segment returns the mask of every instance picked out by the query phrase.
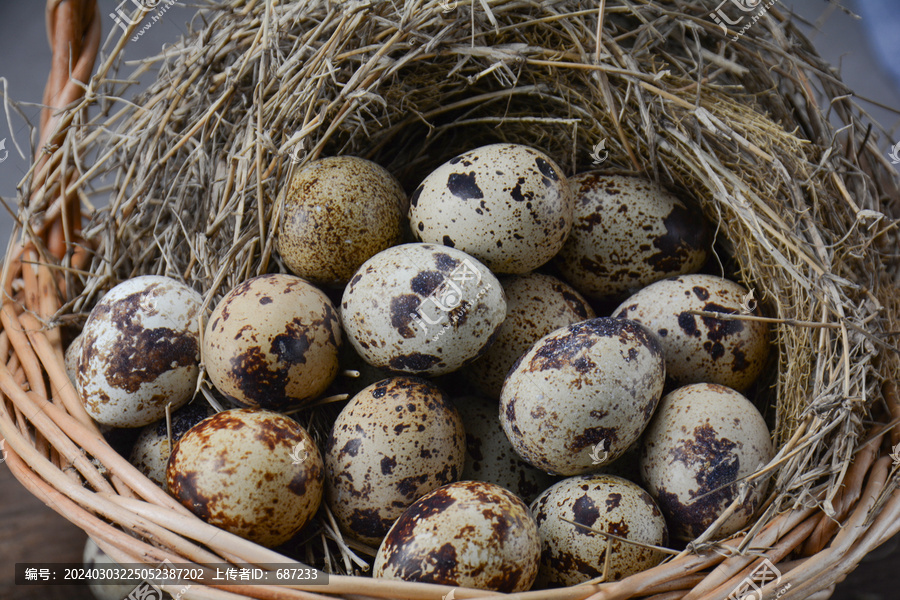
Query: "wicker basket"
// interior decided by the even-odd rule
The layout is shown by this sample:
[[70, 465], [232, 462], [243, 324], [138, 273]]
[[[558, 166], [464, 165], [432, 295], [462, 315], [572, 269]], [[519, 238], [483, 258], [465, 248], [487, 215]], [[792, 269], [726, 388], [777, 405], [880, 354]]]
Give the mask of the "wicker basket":
[[[175, 563], [269, 563], [286, 561], [281, 555], [204, 523], [141, 474], [109, 446], [84, 410], [64, 370], [60, 313], [74, 280], [64, 274], [88, 267], [88, 252], [78, 244], [81, 221], [77, 183], [69, 171], [58, 167], [67, 160], [54, 146], [74, 117], [69, 107], [85, 92], [80, 82], [89, 80], [100, 45], [102, 17], [94, 0], [48, 0], [47, 19], [54, 60], [46, 91], [41, 141], [32, 172], [34, 184], [30, 201], [47, 207], [34, 216], [25, 202], [21, 213], [32, 231], [23, 245], [11, 244], [4, 265], [5, 300], [0, 311], [0, 352], [7, 362], [0, 366], [0, 433], [6, 441], [9, 468], [29, 491], [86, 532], [117, 562], [155, 564], [167, 559]], [[515, 594], [507, 597], [558, 600], [651, 598], [655, 600], [709, 600], [725, 598], [766, 559], [782, 572], [780, 581], [762, 588], [766, 598], [824, 600], [865, 555], [900, 530], [900, 493], [887, 449], [900, 441], [893, 419], [900, 419], [900, 401], [891, 378], [895, 368], [891, 348], [878, 346], [883, 398], [869, 399], [874, 415], [850, 458], [835, 467], [843, 479], [839, 492], [800, 500], [753, 531], [752, 545], [746, 532], [713, 548], [696, 546], [657, 567], [618, 582], [587, 584], [570, 588]], [[247, 598], [324, 600], [337, 597], [353, 600], [389, 598], [436, 600], [454, 589], [456, 599], [489, 597], [497, 594], [451, 587], [332, 575], [328, 586], [193, 586], [181, 597], [213, 600]], [[885, 189], [896, 191], [896, 180], [886, 173], [885, 163], [870, 158], [862, 163], [873, 180], [890, 182]], [[802, 423], [792, 429], [780, 448], [803, 453], [799, 442], [810, 433]], [[837, 318], [835, 328], [847, 337], [848, 329]], [[872, 150], [864, 140], [855, 156]], [[834, 184], [846, 194], [847, 188], [837, 175]], [[893, 206], [881, 207], [889, 218]], [[816, 464], [805, 468], [815, 474]]]

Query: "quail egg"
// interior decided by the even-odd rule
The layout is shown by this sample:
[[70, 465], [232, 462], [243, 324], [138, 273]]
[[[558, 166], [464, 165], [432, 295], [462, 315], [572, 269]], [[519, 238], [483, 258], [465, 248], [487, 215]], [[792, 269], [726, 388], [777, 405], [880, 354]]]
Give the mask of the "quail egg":
[[562, 247], [573, 223], [574, 200], [567, 179], [557, 164], [541, 151], [522, 145], [500, 143], [484, 146], [464, 153], [448, 161], [429, 174], [413, 193], [410, 202], [410, 222], [413, 233], [420, 241], [446, 245], [464, 251], [482, 261], [495, 273], [518, 274], [528, 272], [549, 261]]
[[341, 334], [337, 310], [325, 294], [303, 279], [285, 274], [270, 274], [252, 278], [235, 287], [219, 302], [208, 321], [204, 338], [203, 356], [208, 376], [219, 391], [238, 403], [247, 407], [280, 408], [302, 406], [320, 395], [337, 375]]
[[588, 297], [606, 300], [622, 298], [656, 281], [669, 276], [696, 272], [707, 260], [710, 244], [709, 229], [702, 214], [693, 212], [677, 197], [661, 189], [651, 181], [640, 177], [601, 174], [596, 171], [576, 175], [571, 181], [575, 197], [575, 219], [572, 231], [554, 262], [563, 278]]
[[581, 295], [566, 284], [548, 275], [536, 273], [530, 273], [525, 275], [507, 277], [500, 280], [507, 299], [507, 313], [497, 338], [486, 353], [463, 370], [465, 376], [490, 398], [499, 398], [505, 377], [517, 359], [540, 338], [563, 326], [596, 317], [594, 311]]
[[[731, 314], [739, 314], [748, 291], [738, 283], [704, 273], [674, 277], [657, 282], [632, 295], [613, 312], [613, 316], [637, 321], [645, 325], [658, 335], [663, 348], [668, 376], [678, 385], [701, 382], [719, 383], [740, 391], [746, 390], [763, 371], [769, 351], [769, 336], [767, 323], [756, 321], [719, 319], [712, 317], [695, 315], [690, 311], [701, 311]], [[751, 313], [759, 317], [758, 309]]]
[[267, 547], [273, 547], [288, 541], [313, 518], [321, 502], [323, 486], [323, 465], [321, 456], [311, 436], [295, 421], [281, 414], [259, 409], [233, 409], [220, 412], [194, 426], [176, 443], [169, 460], [166, 473], [168, 490], [178, 501], [206, 522]]
[[423, 379], [403, 376], [386, 379], [368, 387], [354, 397], [343, 409], [334, 424], [325, 449], [326, 481], [326, 500], [343, 532], [356, 540], [377, 546], [395, 520], [411, 503], [424, 494], [459, 478], [464, 465], [465, 439], [462, 422], [456, 409], [435, 385]]
[[[545, 586], [572, 586], [600, 577], [606, 572], [608, 581], [616, 581], [655, 566], [664, 559], [664, 552], [612, 539], [591, 531], [591, 529], [650, 546], [665, 546], [668, 542], [666, 522], [656, 503], [648, 493], [632, 482], [610, 475], [585, 475], [565, 479], [543, 492], [530, 507], [536, 520], [542, 545], [541, 563], [537, 584]], [[606, 564], [607, 546], [610, 542], [609, 565]]]
[[[769, 462], [774, 457], [774, 449], [764, 419], [754, 405], [738, 392], [721, 385], [701, 383], [680, 388], [664, 396], [643, 438], [640, 459], [640, 472], [648, 490], [658, 501], [672, 528], [672, 536], [692, 541], [708, 528], [740, 493], [736, 482]], [[718, 529], [718, 535], [728, 535], [737, 531], [748, 523], [764, 497], [765, 484], [756, 483], [734, 514]]]
[[189, 401], [195, 390], [199, 370], [198, 315], [202, 301], [199, 294], [184, 284], [166, 277], [149, 275], [133, 278], [117, 285], [102, 298], [90, 313], [82, 333], [82, 350], [78, 364], [77, 383], [86, 411], [98, 423], [115, 427], [142, 427], [163, 417], [167, 403], [176, 409]]
[[541, 492], [555, 483], [556, 478], [530, 465], [520, 458], [511, 445], [504, 432], [500, 423], [496, 401], [470, 396], [455, 398], [454, 403], [459, 411], [462, 419], [466, 441], [466, 457], [461, 479], [484, 481], [496, 484], [514, 493], [525, 502], [530, 502]]
[[570, 325], [545, 336], [521, 357], [510, 373], [503, 387], [500, 402], [500, 420], [506, 434], [518, 454], [533, 466], [550, 473], [562, 475], [577, 475], [596, 470], [623, 454], [646, 427], [661, 396], [665, 378], [665, 370], [659, 342], [650, 331], [638, 323], [603, 317]]
[[363, 262], [380, 251], [401, 242], [402, 222], [408, 207], [408, 200], [398, 181], [385, 169], [372, 161], [352, 156], [335, 156], [318, 160], [295, 172], [288, 186], [278, 230], [277, 248], [286, 265], [294, 274], [320, 284], [332, 286], [344, 285]]
[[462, 481], [441, 487], [420, 498], [397, 519], [379, 548], [373, 568], [374, 577], [469, 587], [510, 593], [529, 590], [537, 573], [540, 551], [540, 543], [535, 522], [526, 505], [511, 492], [491, 483], [472, 481]]
[[494, 340], [506, 314], [506, 302], [500, 283], [483, 264], [463, 252], [452, 248], [430, 244], [412, 243], [389, 248], [366, 261], [353, 277], [343, 293], [341, 315], [344, 328], [355, 350], [371, 365], [396, 373], [434, 376], [454, 371], [480, 356]]
[[73, 386], [77, 391], [77, 379], [78, 367], [82, 351], [82, 346], [83, 336], [79, 335], [74, 338], [67, 348], [64, 355], [64, 364], [66, 372]]
[[[129, 461], [150, 479], [162, 487], [166, 487], [166, 469], [171, 450], [168, 434], [167, 420], [163, 419], [158, 422], [147, 426], [142, 429], [132, 449]], [[191, 428], [204, 419], [214, 414], [214, 410], [206, 403], [195, 402], [182, 407], [171, 414], [171, 441], [173, 445]]]

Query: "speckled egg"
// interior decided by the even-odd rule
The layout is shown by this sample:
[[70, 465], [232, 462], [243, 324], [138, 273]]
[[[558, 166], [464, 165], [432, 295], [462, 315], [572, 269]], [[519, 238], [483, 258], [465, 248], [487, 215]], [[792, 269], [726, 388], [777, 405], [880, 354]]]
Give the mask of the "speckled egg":
[[541, 492], [555, 483], [558, 479], [534, 467], [522, 460], [512, 447], [503, 430], [499, 420], [497, 402], [492, 400], [470, 396], [455, 398], [454, 403], [459, 411], [462, 419], [466, 440], [466, 457], [461, 479], [483, 481], [496, 484], [514, 493], [525, 502], [530, 502]]
[[337, 375], [341, 334], [337, 310], [325, 294], [303, 279], [286, 274], [270, 274], [256, 277], [239, 284], [220, 301], [207, 322], [203, 348], [203, 358], [209, 378], [220, 392], [243, 406], [280, 409], [301, 406], [319, 396]]
[[518, 358], [523, 354], [540, 338], [561, 327], [595, 317], [594, 311], [581, 295], [566, 284], [551, 276], [537, 273], [507, 277], [500, 280], [507, 299], [507, 314], [496, 340], [485, 354], [464, 369], [462, 373], [488, 397], [498, 399], [506, 376]]
[[[163, 419], [158, 422], [147, 426], [142, 429], [132, 449], [129, 461], [150, 479], [162, 487], [166, 487], [166, 469], [171, 450], [169, 443], [167, 421]], [[195, 401], [173, 412], [171, 416], [171, 432], [173, 446], [192, 427], [206, 418], [214, 414], [213, 408], [204, 402]]]
[[566, 243], [554, 260], [554, 264], [565, 279], [586, 296], [606, 300], [621, 299], [651, 283], [670, 276], [695, 272], [706, 262], [710, 247], [709, 229], [702, 214], [690, 210], [682, 201], [645, 178], [588, 172], [577, 175], [570, 180], [575, 196], [575, 222]]
[[64, 355], [64, 364], [66, 373], [76, 390], [78, 390], [77, 377], [79, 363], [82, 351], [83, 336], [79, 334], [76, 338], [74, 338], [67, 348]]
[[324, 285], [336, 286], [345, 284], [364, 261], [382, 250], [401, 242], [402, 222], [408, 207], [407, 197], [399, 183], [387, 170], [372, 161], [352, 156], [336, 156], [318, 160], [295, 172], [286, 191], [283, 212], [278, 230], [277, 248], [286, 265], [296, 275]]
[[202, 301], [201, 296], [183, 283], [161, 276], [140, 276], [117, 285], [100, 300], [91, 312], [82, 331], [82, 350], [78, 364], [77, 383], [86, 411], [98, 423], [118, 427], [142, 427], [163, 417], [167, 403], [175, 410], [188, 401], [194, 393], [199, 372], [199, 331], [198, 316]]
[[[630, 297], [613, 312], [613, 316], [637, 321], [644, 324], [659, 336], [665, 355], [667, 374], [678, 385], [700, 382], [718, 383], [742, 391], [747, 389], [764, 369], [769, 350], [769, 331], [765, 322], [738, 320], [727, 320], [693, 314], [689, 311], [699, 311], [738, 314], [748, 290], [736, 283], [713, 275], [695, 274], [676, 277], [656, 282]], [[759, 316], [759, 310], [754, 310], [751, 314]]]
[[290, 539], [313, 518], [321, 502], [323, 486], [323, 464], [319, 451], [310, 435], [294, 420], [274, 412], [256, 409], [233, 409], [220, 412], [194, 426], [175, 445], [168, 463], [166, 477], [169, 492], [181, 503], [204, 521], [267, 547], [277, 546]]
[[[647, 489], [656, 498], [672, 529], [672, 536], [691, 541], [705, 531], [739, 494], [738, 485], [731, 483], [754, 472], [773, 458], [774, 450], [764, 419], [754, 405], [741, 394], [725, 386], [701, 383], [689, 385], [675, 390], [664, 397], [643, 439], [640, 460], [640, 472]], [[728, 535], [737, 531], [747, 524], [763, 499], [766, 485], [757, 483], [737, 510], [718, 530], [718, 535]]]
[[407, 509], [397, 520], [386, 536], [378, 551], [373, 568], [373, 577], [477, 588], [510, 593], [529, 590], [537, 574], [541, 546], [536, 524], [526, 505], [511, 492], [491, 483], [472, 481], [463, 481], [444, 486], [424, 496]]
[[649, 421], [662, 393], [665, 377], [664, 363], [658, 340], [648, 329], [635, 322], [608, 318], [596, 318], [564, 327], [542, 338], [517, 362], [504, 384], [500, 401], [500, 418], [503, 429], [518, 454], [533, 466], [553, 474], [574, 475], [590, 472], [616, 459], [639, 437]]
[[326, 479], [326, 500], [343, 532], [358, 541], [377, 546], [397, 517], [419, 497], [459, 478], [464, 465], [465, 439], [463, 426], [456, 408], [435, 385], [423, 379], [403, 376], [386, 379], [364, 389], [345, 406], [334, 423], [325, 451]]
[[376, 255], [364, 263], [351, 280], [343, 294], [341, 315], [344, 328], [354, 348], [369, 364], [392, 372], [433, 376], [455, 371], [484, 353], [495, 338], [506, 315], [506, 300], [500, 284], [494, 275], [476, 259], [456, 249], [432, 244], [411, 243], [393, 247]]
[[561, 248], [572, 226], [574, 205], [573, 195], [565, 176], [557, 164], [541, 151], [522, 145], [500, 143], [481, 147], [462, 154], [441, 165], [425, 178], [410, 199], [410, 227], [418, 240], [454, 247], [475, 256], [496, 273], [518, 274], [528, 272], [549, 261]]
[[664, 547], [669, 543], [665, 519], [653, 498], [636, 484], [618, 477], [607, 475], [586, 475], [565, 479], [543, 492], [530, 507], [536, 520], [542, 545], [541, 564], [537, 582], [539, 586], [572, 586], [600, 577], [607, 571], [607, 581], [616, 581], [655, 566], [666, 556], [663, 552], [619, 541], [612, 541], [608, 567], [605, 560], [609, 538], [573, 524], [569, 521], [603, 532], [644, 544]]

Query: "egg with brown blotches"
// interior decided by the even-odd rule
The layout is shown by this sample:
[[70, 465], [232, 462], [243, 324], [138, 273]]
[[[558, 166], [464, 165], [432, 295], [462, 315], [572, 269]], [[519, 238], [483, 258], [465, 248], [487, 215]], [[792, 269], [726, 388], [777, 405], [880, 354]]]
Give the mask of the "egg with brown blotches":
[[559, 166], [547, 155], [539, 150], [518, 144], [498, 143], [477, 148], [459, 155], [440, 166], [427, 176], [411, 195], [409, 216], [412, 231], [418, 240], [456, 248], [474, 256], [496, 273], [516, 274], [529, 272], [547, 262], [560, 250], [572, 226], [574, 203], [569, 183]]
[[561, 475], [576, 475], [596, 470], [621, 456], [639, 437], [649, 421], [662, 393], [665, 379], [663, 356], [658, 340], [647, 328], [635, 322], [604, 317], [589, 320], [563, 327], [545, 336], [521, 357], [506, 379], [500, 398], [499, 415], [505, 433], [518, 454], [530, 464], [546, 472]]
[[203, 358], [209, 378], [220, 392], [243, 406], [279, 409], [302, 406], [322, 394], [338, 374], [338, 356], [341, 334], [337, 310], [326, 295], [307, 281], [295, 276], [283, 274], [270, 274], [251, 278], [232, 289], [218, 304], [208, 320], [204, 338]]
[[506, 300], [499, 282], [485, 266], [474, 258], [456, 249], [432, 244], [411, 243], [392, 247], [374, 256], [361, 266], [343, 292], [341, 318], [346, 333], [355, 350], [371, 365], [395, 373], [428, 376], [436, 376], [454, 371], [476, 359], [491, 345], [506, 315]]
[[691, 210], [682, 200], [645, 178], [621, 175], [605, 175], [598, 172], [585, 172], [570, 178], [575, 197], [575, 218], [572, 230], [563, 248], [552, 261], [564, 279], [586, 296], [604, 300], [621, 299], [656, 281], [670, 276], [696, 272], [706, 262], [711, 246], [709, 228], [702, 214]]
[[67, 348], [64, 355], [64, 364], [67, 375], [76, 391], [78, 390], [77, 383], [77, 379], [78, 367], [82, 350], [83, 335], [79, 334], [76, 338], [74, 338]]
[[[656, 566], [665, 557], [664, 553], [645, 546], [665, 546], [668, 542], [667, 526], [662, 513], [651, 496], [637, 485], [624, 479], [609, 475], [585, 475], [566, 479], [545, 490], [530, 506], [536, 520], [542, 544], [541, 566], [536, 584], [540, 586], [573, 586], [608, 574], [606, 581], [615, 581]], [[613, 541], [601, 534], [606, 533], [645, 545], [640, 546], [621, 541]], [[607, 544], [613, 544], [609, 551], [607, 564]]]
[[524, 275], [505, 277], [500, 280], [507, 300], [507, 313], [496, 340], [481, 357], [463, 369], [462, 373], [489, 398], [499, 399], [504, 380], [517, 359], [542, 337], [563, 326], [596, 317], [594, 311], [585, 299], [570, 286], [551, 276], [538, 273], [530, 273]]
[[424, 379], [403, 376], [385, 379], [362, 390], [342, 409], [333, 426], [325, 449], [326, 483], [326, 500], [344, 534], [376, 547], [397, 517], [413, 502], [426, 493], [458, 479], [463, 470], [465, 445], [463, 425], [456, 409], [439, 388]]
[[167, 277], [149, 275], [132, 278], [114, 287], [93, 308], [83, 328], [76, 387], [88, 414], [98, 423], [115, 427], [141, 427], [164, 417], [167, 403], [175, 410], [188, 402], [194, 393], [199, 372], [199, 313], [202, 302], [201, 296], [187, 285]]
[[[665, 279], [646, 287], [623, 302], [613, 313], [614, 317], [633, 320], [644, 324], [659, 337], [665, 356], [667, 375], [678, 385], [701, 382], [717, 383], [742, 391], [750, 387], [764, 369], [770, 348], [768, 326], [765, 322], [736, 319], [721, 319], [712, 316], [693, 314], [697, 311], [739, 316], [744, 306], [750, 307], [747, 288], [724, 278], [703, 274], [691, 274]], [[755, 317], [761, 316], [755, 307], [749, 314]]]
[[373, 577], [475, 588], [510, 593], [529, 590], [537, 574], [540, 552], [540, 542], [535, 521], [526, 505], [512, 493], [497, 485], [475, 481], [463, 481], [443, 486], [420, 498], [401, 515], [391, 528], [378, 550], [373, 567]]
[[274, 412], [256, 409], [232, 409], [220, 412], [202, 421], [192, 428], [176, 443], [169, 460], [166, 473], [168, 491], [185, 507], [206, 522], [267, 547], [277, 546], [289, 540], [313, 518], [321, 502], [323, 486], [323, 464], [319, 451], [310, 435], [293, 419]]
[[[640, 472], [647, 489], [656, 499], [671, 525], [673, 537], [690, 541], [703, 533], [740, 494], [737, 482], [768, 463], [775, 456], [770, 434], [762, 416], [753, 404], [737, 391], [721, 385], [701, 383], [689, 385], [675, 390], [664, 397], [643, 438], [640, 456]], [[765, 496], [767, 478], [754, 484], [736, 510], [717, 531], [717, 536], [728, 536], [748, 524]]]
[[169, 431], [168, 423], [164, 419], [143, 428], [134, 444], [128, 461], [136, 467], [147, 477], [162, 487], [166, 488], [166, 468], [172, 448], [188, 430], [204, 419], [215, 414], [211, 406], [203, 402], [196, 401], [184, 406], [171, 414], [171, 447], [168, 435]]
[[497, 402], [493, 400], [470, 396], [453, 399], [462, 419], [466, 440], [466, 457], [461, 479], [483, 481], [496, 484], [514, 493], [525, 502], [530, 502], [541, 492], [555, 483], [557, 478], [542, 471], [525, 462], [514, 450], [504, 432], [499, 419]]
[[296, 275], [322, 285], [335, 286], [344, 285], [363, 262], [384, 249], [401, 242], [402, 225], [408, 206], [408, 199], [398, 181], [385, 169], [372, 161], [352, 156], [335, 156], [316, 160], [294, 173], [286, 189], [283, 212], [278, 228], [277, 249], [288, 268]]

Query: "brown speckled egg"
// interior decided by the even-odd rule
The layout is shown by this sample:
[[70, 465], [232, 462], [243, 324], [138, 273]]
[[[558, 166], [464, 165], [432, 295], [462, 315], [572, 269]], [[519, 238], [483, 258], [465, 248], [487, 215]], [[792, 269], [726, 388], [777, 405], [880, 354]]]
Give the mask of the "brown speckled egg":
[[130, 279], [116, 286], [103, 297], [90, 313], [82, 333], [82, 350], [78, 365], [77, 386], [87, 412], [98, 423], [115, 427], [141, 427], [164, 417], [166, 405], [170, 403], [175, 410], [186, 403], [194, 393], [199, 372], [199, 330], [198, 315], [202, 301], [199, 294], [184, 284], [166, 277], [148, 275]]
[[464, 153], [443, 164], [426, 177], [410, 198], [410, 227], [418, 240], [450, 246], [471, 254], [486, 264], [493, 272], [515, 274], [528, 272], [547, 262], [560, 250], [572, 226], [574, 205], [573, 196], [567, 179], [557, 164], [541, 151], [522, 145], [501, 143], [484, 146]]
[[403, 376], [386, 379], [370, 386], [358, 394], [344, 407], [334, 424], [325, 450], [326, 480], [326, 500], [343, 532], [355, 539], [376, 547], [397, 517], [413, 502], [424, 494], [459, 478], [464, 464], [465, 440], [462, 422], [456, 409], [435, 385], [423, 379]]
[[470, 396], [466, 396], [453, 400], [461, 415], [466, 438], [466, 457], [461, 479], [483, 481], [496, 484], [514, 493], [525, 502], [531, 502], [537, 495], [557, 481], [556, 478], [532, 466], [521, 459], [512, 447], [503, 430], [499, 420], [497, 402], [492, 400]]
[[[676, 277], [656, 282], [630, 297], [613, 312], [613, 316], [637, 321], [647, 326], [659, 336], [665, 356], [667, 374], [678, 385], [700, 382], [718, 383], [742, 391], [747, 389], [764, 369], [769, 350], [768, 327], [766, 323], [757, 321], [725, 320], [691, 314], [691, 310], [732, 314], [739, 314], [747, 289], [733, 282], [713, 275], [695, 274]], [[752, 314], [759, 316], [759, 311], [755, 310]]]
[[204, 336], [203, 359], [210, 379], [219, 391], [243, 406], [281, 409], [290, 406], [301, 406], [319, 396], [337, 375], [341, 334], [337, 310], [325, 294], [301, 278], [283, 274], [268, 274], [247, 280], [230, 291], [219, 303], [209, 318]]
[[77, 379], [78, 367], [82, 351], [83, 335], [78, 335], [69, 345], [66, 350], [64, 356], [64, 364], [66, 373], [77, 391]]
[[601, 299], [620, 299], [656, 281], [670, 276], [694, 272], [700, 269], [707, 259], [710, 246], [709, 229], [702, 214], [690, 211], [682, 201], [645, 178], [589, 172], [576, 175], [571, 181], [575, 196], [575, 222], [566, 243], [554, 260], [554, 264], [565, 279], [586, 296]]
[[472, 257], [456, 249], [432, 244], [411, 243], [389, 248], [366, 261], [352, 278], [343, 295], [341, 315], [344, 328], [354, 348], [369, 364], [392, 372], [434, 376], [454, 371], [480, 356], [493, 341], [506, 315], [506, 300], [498, 280], [485, 266]]
[[665, 557], [663, 552], [618, 541], [612, 541], [608, 567], [605, 563], [607, 547], [610, 539], [566, 521], [570, 521], [622, 538], [654, 546], [666, 546], [668, 542], [666, 522], [656, 503], [648, 493], [632, 482], [610, 475], [586, 475], [565, 479], [542, 493], [530, 507], [537, 523], [542, 545], [541, 563], [537, 584], [543, 586], [571, 586], [601, 577], [607, 568], [608, 581], [616, 581], [655, 566]]
[[336, 286], [345, 284], [362, 263], [375, 254], [400, 242], [402, 234], [402, 221], [408, 206], [407, 198], [398, 181], [385, 169], [372, 161], [352, 156], [334, 156], [315, 161], [294, 173], [285, 195], [284, 207], [278, 231], [277, 248], [286, 265], [296, 275], [324, 285]]
[[650, 331], [638, 323], [610, 318], [597, 318], [564, 327], [542, 338], [517, 362], [504, 384], [500, 401], [500, 418], [504, 431], [519, 455], [532, 465], [547, 472], [562, 475], [577, 475], [595, 470], [622, 455], [639, 436], [649, 421], [662, 393], [665, 377], [665, 370], [659, 342]]
[[501, 283], [507, 299], [507, 314], [496, 340], [486, 353], [463, 370], [467, 378], [489, 397], [498, 399], [506, 376], [518, 358], [523, 354], [540, 338], [561, 327], [595, 317], [594, 311], [581, 295], [569, 286], [553, 277], [536, 272], [524, 275], [502, 278]]
[[[692, 541], [711, 525], [739, 494], [738, 485], [732, 483], [754, 472], [773, 458], [774, 450], [764, 419], [754, 405], [741, 394], [724, 386], [704, 383], [690, 385], [677, 389], [664, 397], [643, 439], [640, 460], [641, 476], [648, 490], [658, 501], [672, 528], [672, 536]], [[737, 531], [748, 523], [763, 499], [766, 485], [757, 482], [738, 509], [718, 530], [718, 535], [728, 535]]]
[[419, 499], [398, 518], [379, 548], [373, 568], [373, 577], [415, 581], [491, 590], [509, 593], [529, 590], [537, 574], [541, 546], [536, 524], [526, 505], [515, 495], [499, 486], [485, 482], [463, 481], [444, 486]]
[[[132, 449], [129, 461], [150, 479], [162, 487], [166, 487], [166, 469], [171, 450], [169, 444], [167, 422], [164, 418], [158, 422], [147, 426], [142, 429]], [[204, 419], [214, 414], [214, 410], [206, 403], [196, 401], [173, 412], [171, 416], [172, 444], [174, 445], [191, 428]]]
[[181, 503], [204, 521], [267, 547], [277, 546], [290, 539], [312, 519], [321, 503], [323, 484], [323, 465], [321, 456], [311, 436], [295, 421], [283, 415], [259, 409], [234, 409], [223, 411], [201, 422], [188, 431], [174, 447], [166, 472], [168, 491]]

